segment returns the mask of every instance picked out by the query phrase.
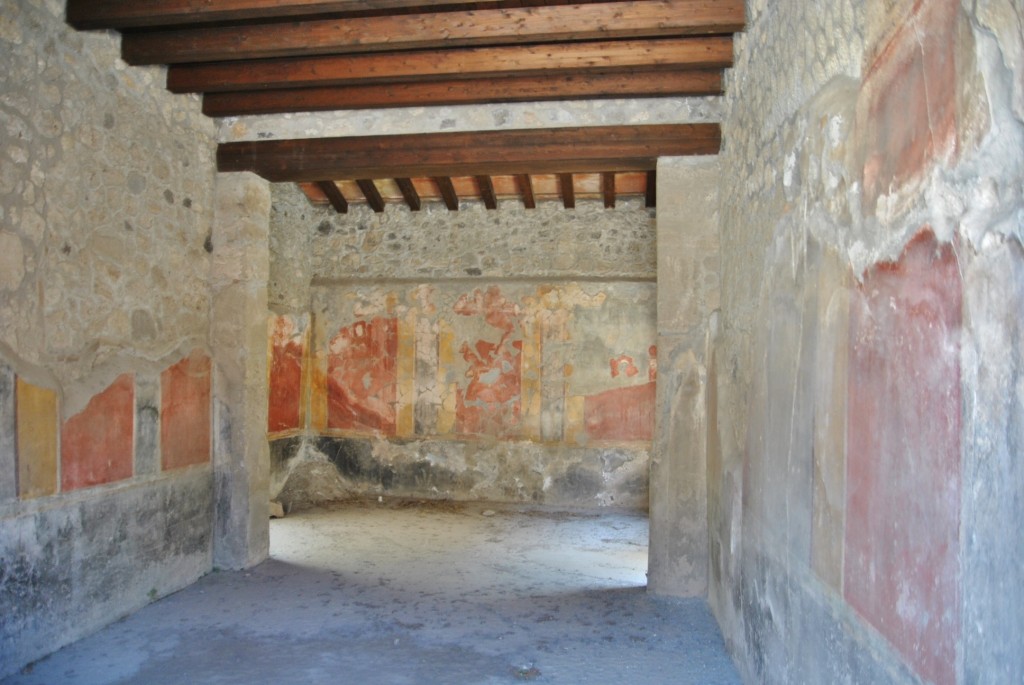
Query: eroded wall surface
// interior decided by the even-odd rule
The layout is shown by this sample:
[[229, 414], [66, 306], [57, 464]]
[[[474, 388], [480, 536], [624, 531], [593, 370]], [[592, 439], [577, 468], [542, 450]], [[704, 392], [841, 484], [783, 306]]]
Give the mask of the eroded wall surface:
[[582, 202], [575, 213], [550, 204], [528, 211], [505, 201], [496, 212], [468, 204], [455, 214], [435, 205], [416, 213], [394, 206], [378, 216], [360, 207], [343, 216], [308, 204], [295, 188], [275, 188], [272, 241], [283, 248], [271, 261], [270, 298], [279, 315], [270, 321], [270, 404], [267, 429], [274, 436], [272, 494], [290, 505], [367, 493], [644, 508], [647, 503], [647, 471], [654, 424], [657, 368], [654, 230], [651, 213], [633, 201], [611, 211], [594, 202]]
[[722, 163], [722, 326], [709, 372], [715, 438], [709, 442], [710, 601], [748, 682], [852, 682], [937, 683], [1016, 682], [1024, 678], [1022, 568], [1024, 538], [1017, 533], [1024, 477], [1019, 448], [1024, 432], [1024, 352], [1018, 330], [1024, 309], [1021, 238], [1024, 221], [1024, 15], [1019, 4], [1007, 1], [769, 3], [753, 0], [729, 85]]
[[129, 69], [120, 61], [117, 41], [109, 35], [75, 33], [64, 25], [62, 1], [0, 2], [0, 616], [0, 677], [163, 595], [183, 587], [210, 569], [213, 488], [211, 470], [211, 370], [208, 344], [214, 126], [201, 117], [197, 100], [166, 95], [160, 70]]

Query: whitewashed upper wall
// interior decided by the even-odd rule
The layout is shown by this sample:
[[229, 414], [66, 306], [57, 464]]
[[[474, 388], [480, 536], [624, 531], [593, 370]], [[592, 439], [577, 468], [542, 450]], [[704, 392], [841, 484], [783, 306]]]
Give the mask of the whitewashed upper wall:
[[656, 99], [627, 99], [406, 108], [231, 117], [220, 121], [219, 138], [222, 142], [343, 136], [412, 134], [419, 133], [589, 126], [716, 122], [722, 119], [721, 97], [684, 97]]

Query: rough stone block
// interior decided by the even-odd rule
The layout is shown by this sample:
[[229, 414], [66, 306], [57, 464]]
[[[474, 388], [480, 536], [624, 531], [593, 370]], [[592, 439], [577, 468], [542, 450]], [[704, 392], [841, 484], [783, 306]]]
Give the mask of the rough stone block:
[[216, 181], [214, 253], [224, 252], [211, 266], [213, 297], [211, 311], [210, 346], [214, 353], [213, 365], [214, 467], [216, 510], [214, 521], [214, 563], [223, 568], [246, 568], [265, 559], [269, 549], [268, 498], [270, 464], [267, 440], [268, 393], [267, 334], [267, 276], [269, 269], [268, 241], [270, 202], [269, 184], [251, 173], [220, 174]]
[[118, 481], [131, 477], [133, 471], [135, 402], [134, 401], [134, 374], [122, 374], [106, 389], [93, 397], [83, 411], [65, 421], [61, 430], [61, 488], [66, 491]]
[[908, 245], [899, 262], [879, 265], [868, 272], [851, 305], [847, 491], [844, 587], [845, 599], [892, 643], [922, 677], [939, 685], [952, 685], [956, 680], [956, 656], [960, 625], [960, 603], [961, 389], [960, 354], [962, 283], [956, 256], [951, 245], [938, 245], [930, 231], [924, 231]]
[[192, 354], [164, 371], [161, 375], [161, 453], [162, 467], [165, 471], [210, 461], [211, 451], [211, 360], [204, 352], [195, 349]]
[[18, 377], [16, 389], [18, 476], [18, 492], [20, 497], [25, 499], [51, 495], [57, 491], [57, 474], [58, 444], [57, 437], [58, 415], [58, 399], [56, 391], [36, 386]]

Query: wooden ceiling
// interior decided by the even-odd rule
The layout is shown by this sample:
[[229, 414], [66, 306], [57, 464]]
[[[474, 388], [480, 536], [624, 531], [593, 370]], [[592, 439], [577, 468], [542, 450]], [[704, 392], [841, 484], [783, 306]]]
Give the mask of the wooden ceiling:
[[[448, 0], [67, 0], [67, 21], [78, 29], [115, 29], [122, 33], [122, 55], [130, 65], [168, 64], [167, 88], [175, 93], [202, 93], [204, 113], [215, 117], [351, 109], [630, 97], [666, 97], [721, 94], [723, 69], [732, 65], [732, 34], [744, 26], [744, 0], [479, 0], [471, 2]], [[539, 197], [532, 186], [547, 187], [539, 176], [558, 178], [558, 196], [568, 208], [579, 197], [600, 196], [611, 206], [624, 189], [654, 199], [647, 187], [656, 157], [671, 154], [715, 154], [719, 146], [717, 124], [670, 127], [636, 126], [518, 132], [393, 136], [224, 144], [218, 154], [221, 170], [252, 170], [271, 180], [305, 182], [310, 197], [342, 208], [351, 200], [377, 207], [388, 201], [401, 201], [415, 209], [421, 200], [475, 197], [493, 205], [506, 177], [518, 178], [516, 193], [528, 207]], [[438, 145], [480, 151], [471, 161], [440, 157]], [[616, 144], [641, 141], [648, 146], [639, 165], [637, 149], [611, 149]], [[366, 158], [353, 162], [354, 148], [346, 140], [364, 146]], [[544, 144], [527, 144], [528, 156], [513, 153], [532, 138]], [[594, 175], [602, 180], [600, 192], [590, 190]]]

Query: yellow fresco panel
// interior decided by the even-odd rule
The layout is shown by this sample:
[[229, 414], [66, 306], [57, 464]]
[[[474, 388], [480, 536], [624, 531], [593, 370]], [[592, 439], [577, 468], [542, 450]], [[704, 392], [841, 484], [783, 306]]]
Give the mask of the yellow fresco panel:
[[524, 333], [522, 355], [522, 372], [521, 386], [522, 418], [524, 435], [527, 439], [537, 441], [541, 440], [542, 378], [542, 357], [541, 326], [538, 322], [531, 326], [525, 327]]
[[457, 404], [456, 398], [457, 386], [448, 382], [448, 373], [455, 365], [455, 336], [451, 326], [445, 322], [441, 321], [438, 326], [438, 354], [437, 387], [441, 394], [441, 405], [438, 410], [437, 425], [437, 435], [447, 435], [452, 433], [455, 427]]
[[564, 419], [565, 423], [565, 441], [571, 444], [582, 443], [585, 437], [585, 397], [581, 396], [571, 396], [566, 398]]
[[57, 393], [52, 390], [35, 386], [17, 378], [16, 395], [18, 464], [18, 488], [20, 498], [27, 499], [54, 494], [57, 490], [58, 442], [57, 438], [58, 410]]

